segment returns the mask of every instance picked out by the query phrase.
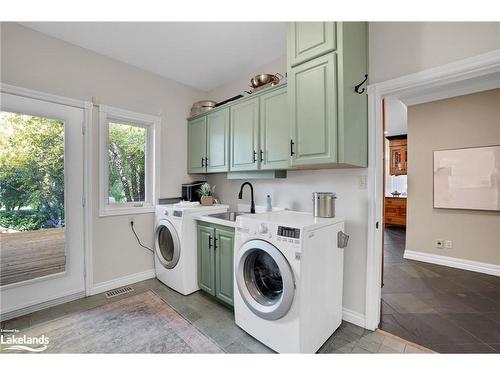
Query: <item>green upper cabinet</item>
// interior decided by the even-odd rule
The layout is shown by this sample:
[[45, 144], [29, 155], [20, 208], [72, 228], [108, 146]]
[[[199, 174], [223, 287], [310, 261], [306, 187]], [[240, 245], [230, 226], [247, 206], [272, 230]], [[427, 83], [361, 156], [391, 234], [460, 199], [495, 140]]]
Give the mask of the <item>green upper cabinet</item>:
[[[361, 94], [355, 92], [354, 87], [363, 81], [367, 72], [367, 24], [363, 22], [345, 22], [327, 23], [321, 27], [299, 22], [289, 25], [288, 40], [288, 87], [290, 111], [290, 129], [293, 155], [291, 159], [291, 166], [317, 166], [333, 167], [340, 165], [344, 167], [367, 167], [367, 101], [366, 90]], [[313, 58], [304, 59], [299, 63], [294, 64], [297, 55], [296, 48], [291, 46], [304, 45], [305, 41], [297, 41], [296, 38], [313, 41], [314, 37], [302, 37], [300, 30], [309, 30], [304, 34], [320, 35], [320, 30], [331, 30], [326, 35], [335, 35], [336, 43], [331, 47], [322, 49], [322, 54]]]
[[188, 173], [204, 173], [206, 170], [205, 160], [206, 156], [206, 117], [201, 117], [188, 121]]
[[289, 167], [290, 157], [290, 136], [289, 109], [287, 91], [287, 87], [283, 87], [260, 96], [260, 149], [259, 153], [260, 169], [285, 169]]
[[256, 170], [259, 166], [258, 159], [258, 139], [259, 117], [259, 98], [256, 97], [234, 105], [230, 107], [230, 124], [231, 142], [230, 147], [231, 151], [230, 156], [230, 171], [236, 171]]
[[229, 170], [229, 107], [215, 112], [211, 112], [206, 116], [207, 126], [207, 145], [206, 162], [207, 172], [224, 172]]
[[336, 49], [337, 40], [336, 35], [336, 22], [292, 22], [288, 24], [288, 64], [292, 67], [327, 53]]
[[289, 79], [289, 92], [292, 111], [291, 116], [292, 164], [297, 165], [329, 164], [337, 162], [337, 92], [336, 53], [331, 53], [299, 65], [290, 70]]
[[234, 230], [225, 230], [217, 227], [215, 236], [216, 240], [215, 245], [215, 258], [216, 292], [215, 296], [219, 299], [230, 305], [233, 305], [234, 266], [233, 248], [234, 246]]

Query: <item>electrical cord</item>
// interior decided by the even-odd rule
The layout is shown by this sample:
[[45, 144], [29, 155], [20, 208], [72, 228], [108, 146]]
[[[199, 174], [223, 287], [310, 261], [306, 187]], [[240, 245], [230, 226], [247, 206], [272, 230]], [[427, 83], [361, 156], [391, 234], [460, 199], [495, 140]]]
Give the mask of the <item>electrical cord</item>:
[[134, 223], [135, 222], [131, 221], [130, 222], [131, 229], [137, 240], [140, 246], [154, 253], [154, 251], [150, 248], [144, 245], [143, 245], [138, 236], [134, 228]]

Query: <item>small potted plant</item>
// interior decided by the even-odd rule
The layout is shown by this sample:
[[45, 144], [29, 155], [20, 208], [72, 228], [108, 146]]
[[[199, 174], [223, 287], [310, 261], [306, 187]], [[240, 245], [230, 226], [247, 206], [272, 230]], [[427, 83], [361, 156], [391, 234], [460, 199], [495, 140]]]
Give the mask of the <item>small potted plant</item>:
[[205, 206], [209, 206], [213, 205], [214, 201], [213, 194], [215, 190], [215, 186], [211, 187], [209, 183], [204, 183], [200, 188], [198, 191], [201, 197], [201, 204]]

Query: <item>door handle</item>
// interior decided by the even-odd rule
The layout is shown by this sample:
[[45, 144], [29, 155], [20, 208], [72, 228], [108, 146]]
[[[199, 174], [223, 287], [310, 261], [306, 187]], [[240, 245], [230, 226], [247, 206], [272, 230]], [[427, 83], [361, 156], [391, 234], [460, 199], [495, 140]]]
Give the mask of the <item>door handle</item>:
[[260, 153], [260, 162], [263, 162], [264, 161], [263, 156], [263, 151], [261, 148]]
[[253, 161], [254, 163], [257, 162], [257, 153], [254, 149], [253, 154]]
[[202, 156], [201, 161], [201, 166], [204, 167], [205, 166], [204, 163], [204, 159]]
[[209, 236], [209, 248], [213, 247], [212, 246], [212, 236]]
[[290, 156], [292, 156], [296, 153], [293, 151], [293, 147], [295, 143], [294, 143], [292, 139], [290, 139]]
[[205, 158], [205, 167], [208, 167], [208, 158]]
[[214, 237], [214, 250], [218, 249], [217, 248], [217, 237]]

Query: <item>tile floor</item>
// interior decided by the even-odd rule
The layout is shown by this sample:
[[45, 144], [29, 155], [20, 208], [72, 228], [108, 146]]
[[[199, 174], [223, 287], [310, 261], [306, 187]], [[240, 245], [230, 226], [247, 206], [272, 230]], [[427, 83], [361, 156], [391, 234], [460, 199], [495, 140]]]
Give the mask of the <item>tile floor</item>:
[[442, 353], [491, 353], [500, 352], [500, 277], [493, 276], [426, 263], [403, 259], [405, 244], [405, 230], [397, 228], [387, 228], [385, 232], [384, 269], [384, 285], [382, 289], [382, 311], [380, 329]]
[[[168, 303], [189, 321], [211, 338], [224, 350], [229, 353], [272, 353], [272, 351], [235, 325], [233, 311], [221, 305], [199, 291], [186, 297], [175, 292], [155, 279], [150, 279], [133, 285], [134, 292], [108, 299], [102, 294], [84, 298], [7, 321], [2, 322], [2, 328], [7, 329], [15, 328], [19, 330], [73, 313], [89, 309], [148, 290], [152, 290]], [[381, 331], [372, 332], [343, 321], [341, 326], [320, 349], [318, 353], [424, 353], [428, 350], [394, 336]]]

